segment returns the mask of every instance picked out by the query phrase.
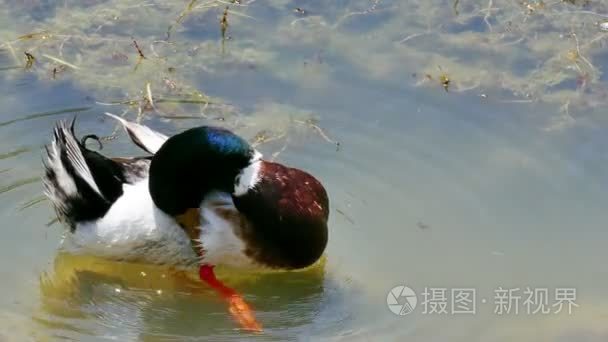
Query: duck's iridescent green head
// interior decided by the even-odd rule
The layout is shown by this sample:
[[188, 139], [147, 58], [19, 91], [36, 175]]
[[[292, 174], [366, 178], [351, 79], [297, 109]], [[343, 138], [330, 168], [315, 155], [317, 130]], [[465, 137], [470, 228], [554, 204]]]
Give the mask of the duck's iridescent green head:
[[213, 190], [233, 193], [236, 176], [260, 155], [246, 141], [228, 130], [215, 127], [203, 126], [187, 130], [168, 139], [156, 153], [151, 162], [149, 185], [152, 198], [157, 207], [166, 213], [173, 216], [182, 214], [190, 208], [197, 208], [206, 194]]

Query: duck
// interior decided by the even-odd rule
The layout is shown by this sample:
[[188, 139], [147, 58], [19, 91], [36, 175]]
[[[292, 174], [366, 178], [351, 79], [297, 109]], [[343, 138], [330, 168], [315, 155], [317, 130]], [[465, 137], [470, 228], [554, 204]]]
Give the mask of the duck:
[[[321, 259], [328, 242], [329, 197], [322, 183], [307, 171], [263, 159], [262, 154], [241, 137], [227, 129], [213, 126], [197, 126], [169, 137], [146, 126], [109, 113], [104, 113], [121, 124], [133, 143], [147, 153], [142, 157], [112, 157], [101, 154], [102, 144], [94, 133], [77, 139], [75, 132], [75, 117], [71, 122], [59, 121], [54, 128], [51, 143], [45, 147], [43, 159], [44, 174], [43, 179], [44, 191], [59, 219], [67, 228], [61, 246], [67, 253], [89, 255], [119, 261], [151, 263], [184, 269], [199, 267], [199, 278], [228, 300], [239, 321], [252, 330], [259, 328], [242, 296], [219, 280], [213, 272], [215, 265], [245, 270], [297, 270], [309, 267]], [[89, 139], [97, 140], [101, 148], [95, 151], [86, 147]]]

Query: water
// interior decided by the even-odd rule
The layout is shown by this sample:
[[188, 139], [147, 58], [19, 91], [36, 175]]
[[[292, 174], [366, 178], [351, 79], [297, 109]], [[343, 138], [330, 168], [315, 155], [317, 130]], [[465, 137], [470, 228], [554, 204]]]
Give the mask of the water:
[[[608, 275], [602, 262], [605, 257], [608, 162], [602, 54], [603, 34], [595, 25], [607, 11], [604, 4], [530, 3], [531, 9], [515, 2], [429, 1], [423, 4], [413, 1], [301, 1], [296, 4], [275, 0], [231, 4], [223, 47], [219, 22], [226, 4], [213, 2], [165, 1], [4, 1], [0, 9], [0, 91], [0, 212], [4, 237], [0, 254], [0, 340], [234, 340], [334, 339], [436, 341], [605, 341]], [[267, 157], [308, 170], [324, 182], [332, 200], [330, 241], [324, 264], [306, 272], [248, 275], [225, 272], [224, 279], [240, 290], [255, 309], [265, 332], [253, 335], [239, 329], [222, 302], [203, 286], [187, 285], [162, 268], [115, 263], [57, 253], [64, 228], [55, 223], [49, 203], [42, 198], [40, 149], [49, 142], [54, 121], [78, 116], [78, 132], [110, 136], [116, 126], [100, 114], [107, 110], [136, 120], [140, 109], [142, 122], [168, 134], [200, 124], [226, 125], [256, 143]], [[423, 313], [424, 288], [455, 289], [476, 289], [477, 306], [475, 315]], [[525, 287], [550, 290], [549, 304], [553, 304], [555, 288], [575, 288], [577, 305], [572, 314], [525, 314]], [[396, 285], [409, 285], [418, 294], [418, 307], [408, 316], [396, 316], [386, 307], [387, 293]], [[495, 290], [520, 288], [519, 314], [497, 315]], [[104, 152], [113, 156], [139, 154], [120, 130], [115, 138], [104, 143]], [[37, 57], [32, 69], [10, 68], [24, 64], [24, 50]], [[136, 39], [147, 59], [139, 61], [132, 40]], [[442, 75], [450, 79], [447, 93], [441, 85]], [[149, 85], [154, 104], [147, 103]]]

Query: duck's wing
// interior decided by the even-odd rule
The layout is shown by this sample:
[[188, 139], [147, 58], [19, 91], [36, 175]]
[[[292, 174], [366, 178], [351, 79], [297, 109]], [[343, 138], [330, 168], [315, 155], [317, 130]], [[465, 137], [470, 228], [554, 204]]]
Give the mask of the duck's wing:
[[45, 172], [43, 178], [46, 196], [51, 200], [60, 219], [68, 224], [73, 230], [77, 223], [96, 220], [104, 216], [113, 204], [123, 193], [123, 184], [132, 183], [147, 177], [150, 160], [146, 158], [126, 159], [110, 159], [95, 151], [87, 149], [82, 142], [79, 142], [74, 133], [74, 121], [69, 125], [62, 121], [55, 126], [53, 140], [50, 146], [45, 146], [46, 152], [46, 157], [44, 161]]
[[153, 130], [146, 126], [128, 121], [116, 115], [107, 112], [104, 114], [120, 122], [134, 143], [147, 152], [151, 154], [155, 154], [168, 138], [168, 137], [163, 134]]

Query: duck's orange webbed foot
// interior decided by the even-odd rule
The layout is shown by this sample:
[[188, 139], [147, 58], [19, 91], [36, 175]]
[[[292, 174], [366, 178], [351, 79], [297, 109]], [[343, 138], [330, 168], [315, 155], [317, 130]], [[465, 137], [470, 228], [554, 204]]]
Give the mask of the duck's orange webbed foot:
[[206, 283], [212, 288], [224, 299], [229, 303], [229, 310], [232, 315], [243, 328], [250, 331], [261, 332], [262, 328], [255, 318], [253, 311], [245, 301], [244, 298], [233, 289], [227, 286], [217, 279], [214, 273], [213, 266], [209, 265], [201, 265], [199, 269], [199, 275], [201, 280]]

